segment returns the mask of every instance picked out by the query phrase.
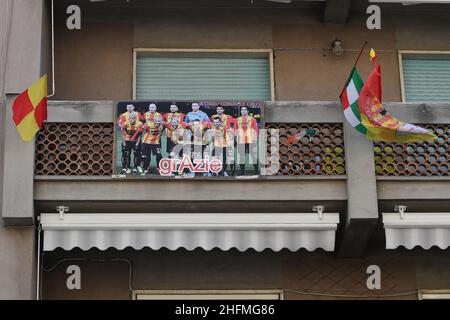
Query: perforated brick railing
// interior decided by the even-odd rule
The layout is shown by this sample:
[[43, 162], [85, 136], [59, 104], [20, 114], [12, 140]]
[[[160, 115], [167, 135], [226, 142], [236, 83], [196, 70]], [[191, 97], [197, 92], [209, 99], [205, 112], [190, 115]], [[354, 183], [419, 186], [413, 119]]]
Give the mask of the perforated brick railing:
[[[105, 176], [113, 174], [113, 140], [114, 131], [112, 123], [46, 123], [38, 135], [36, 141], [35, 175], [66, 176]], [[300, 124], [269, 124], [265, 127], [272, 129], [279, 129], [280, 135], [280, 170], [275, 174], [285, 176], [310, 175], [345, 175], [345, 163], [343, 139], [343, 130], [341, 124], [322, 124], [318, 125]], [[308, 129], [313, 130], [316, 134], [304, 136], [301, 140], [288, 145], [283, 144], [289, 136], [303, 132]]]
[[35, 175], [48, 175], [53, 176], [57, 175], [66, 176], [103, 176], [112, 175], [113, 171], [113, 137], [114, 131], [112, 123], [46, 123], [36, 138], [35, 169]]
[[420, 125], [433, 131], [439, 138], [433, 142], [426, 142], [402, 144], [379, 142], [374, 144], [375, 167], [377, 175], [382, 176], [450, 176], [450, 125]]
[[[309, 175], [346, 175], [345, 162], [343, 130], [342, 124], [267, 124], [266, 129], [278, 129], [280, 145], [279, 149], [280, 155], [280, 168], [276, 175], [288, 176]], [[309, 131], [314, 133], [305, 135], [297, 142], [285, 144], [289, 137]], [[269, 130], [268, 135], [268, 146], [272, 138]], [[270, 159], [270, 150], [268, 150], [269, 154], [268, 159]]]

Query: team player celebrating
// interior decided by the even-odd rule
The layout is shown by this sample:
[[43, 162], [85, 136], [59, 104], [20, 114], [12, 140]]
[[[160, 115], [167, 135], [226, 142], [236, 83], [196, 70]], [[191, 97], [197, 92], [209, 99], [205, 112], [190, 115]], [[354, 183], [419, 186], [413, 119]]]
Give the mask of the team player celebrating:
[[218, 115], [213, 118], [212, 130], [211, 128], [212, 133], [211, 133], [213, 145], [213, 156], [221, 161], [222, 161], [222, 171], [218, 174], [224, 176], [228, 176], [227, 169], [228, 164], [231, 164], [232, 175], [234, 175], [235, 168], [234, 161], [234, 133], [230, 127], [225, 127], [222, 120]]
[[[176, 153], [175, 147], [179, 145], [183, 145], [187, 146], [190, 142], [190, 132], [187, 128], [186, 124], [179, 122], [178, 118], [174, 117], [171, 122], [166, 124], [167, 149], [168, 154], [172, 158], [180, 156], [180, 152], [184, 153], [183, 148]], [[188, 154], [190, 149], [189, 148], [187, 153]]]
[[[167, 154], [167, 158], [174, 158], [185, 161], [183, 157], [187, 156], [193, 161], [212, 158], [221, 164], [221, 168], [213, 174], [225, 176], [235, 175], [236, 167], [235, 163], [239, 164], [237, 175], [246, 175], [247, 166], [252, 163], [255, 173], [259, 175], [258, 152], [258, 124], [256, 118], [251, 114], [246, 106], [240, 108], [240, 116], [236, 119], [231, 115], [227, 114], [223, 105], [211, 104], [217, 106], [212, 110], [207, 107], [208, 113], [202, 111], [199, 101], [191, 104], [192, 111], [182, 113], [183, 109], [179, 109], [176, 103], [165, 104], [164, 113], [158, 110], [158, 106], [154, 103], [144, 105], [126, 104], [126, 112], [119, 114], [118, 123], [122, 137], [122, 173], [145, 175], [153, 171], [152, 164], [156, 159], [156, 169], [160, 175], [159, 168], [163, 155]], [[143, 114], [137, 112], [137, 107], [147, 109]], [[184, 173], [192, 171], [184, 166]], [[201, 174], [211, 175], [213, 171]], [[161, 150], [167, 146], [167, 150]]]
[[157, 119], [160, 118], [161, 120], [163, 119], [163, 115], [161, 113], [157, 112], [157, 108], [156, 104], [152, 103], [149, 106], [149, 111], [145, 113], [143, 117], [144, 123], [153, 122]]
[[126, 112], [121, 114], [119, 117], [118, 123], [120, 128], [123, 128], [124, 124], [128, 121], [131, 114], [136, 114], [138, 120], [139, 119], [141, 118], [141, 114], [140, 113], [135, 111], [135, 107], [133, 104], [129, 104], [126, 106], [127, 110]]
[[[177, 126], [180, 125], [184, 125], [185, 114], [184, 114], [180, 112], [178, 106], [174, 103], [172, 103], [169, 108], [170, 112], [166, 113], [164, 116], [165, 123], [171, 126], [172, 124], [174, 119], [176, 119], [178, 123]], [[166, 146], [166, 152], [170, 154], [170, 140], [167, 135], [168, 131], [166, 129], [166, 135], [168, 140]]]
[[258, 128], [257, 121], [254, 117], [249, 114], [247, 107], [241, 107], [241, 116], [235, 120], [235, 126], [234, 130], [237, 142], [238, 150], [239, 157], [238, 158], [240, 166], [240, 174], [241, 176], [245, 175], [245, 167], [247, 154], [249, 154], [252, 160], [255, 174], [259, 174], [257, 154], [258, 150], [257, 146], [258, 138]]
[[211, 116], [211, 122], [213, 122], [216, 117], [218, 117], [222, 123], [222, 126], [225, 128], [230, 128], [234, 127], [234, 124], [235, 120], [232, 116], [225, 114], [225, 110], [223, 106], [222, 105], [218, 105], [216, 108], [216, 114]]
[[[140, 152], [141, 134], [143, 128], [143, 124], [138, 118], [136, 113], [133, 112], [128, 115], [128, 120], [124, 122], [121, 128], [122, 130], [122, 148], [123, 152], [122, 161], [123, 174], [129, 174], [133, 173], [135, 174], [144, 172], [140, 166], [141, 160]], [[131, 158], [133, 154], [134, 160], [134, 166], [132, 171], [131, 167]]]
[[[119, 116], [118, 123], [120, 130], [123, 130], [126, 122], [129, 121], [130, 116], [131, 114], [135, 114], [137, 118], [138, 119], [142, 118], [140, 113], [135, 111], [135, 106], [132, 104], [127, 104], [126, 109], [128, 110]], [[123, 143], [122, 146], [122, 163], [126, 163], [124, 158], [126, 153], [125, 147], [125, 143]], [[122, 167], [125, 169], [122, 169], [126, 171], [125, 167]]]
[[172, 124], [172, 119], [177, 118], [178, 122], [180, 123], [184, 122], [185, 114], [184, 114], [180, 112], [178, 106], [174, 103], [172, 103], [170, 107], [170, 112], [165, 114], [164, 117], [165, 122], [170, 124], [171, 122]]
[[189, 124], [195, 121], [199, 121], [205, 123], [210, 123], [210, 120], [207, 114], [204, 112], [200, 110], [200, 105], [197, 103], [192, 103], [192, 111], [187, 114], [185, 118], [185, 122]]
[[[167, 147], [169, 158], [176, 159], [180, 160], [185, 155], [190, 157], [191, 149], [191, 131], [187, 127], [186, 123], [180, 123], [177, 117], [173, 117], [171, 123], [167, 123], [166, 127]], [[179, 175], [176, 171], [171, 174], [174, 175]]]
[[156, 159], [156, 170], [158, 170], [160, 162], [162, 158], [161, 149], [161, 137], [164, 129], [163, 118], [158, 116], [154, 121], [148, 120], [143, 127], [144, 136], [142, 142], [142, 156], [144, 172], [140, 174], [145, 175], [150, 173], [150, 165], [153, 154]]
[[204, 158], [206, 148], [209, 142], [209, 133], [208, 131], [211, 127], [210, 123], [205, 123], [199, 120], [195, 120], [190, 124], [186, 126], [191, 130], [192, 134], [191, 138], [192, 147], [192, 151], [193, 155], [192, 158]]

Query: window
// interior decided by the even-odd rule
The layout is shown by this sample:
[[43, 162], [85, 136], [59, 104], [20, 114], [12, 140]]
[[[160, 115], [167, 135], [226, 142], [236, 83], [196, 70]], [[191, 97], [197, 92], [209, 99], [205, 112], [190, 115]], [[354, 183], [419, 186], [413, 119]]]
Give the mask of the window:
[[450, 101], [450, 52], [445, 52], [399, 51], [399, 60], [401, 76], [402, 96], [403, 102], [446, 102]]
[[218, 100], [248, 100], [267, 101], [273, 99], [273, 76], [272, 67], [273, 63], [271, 50], [175, 50], [153, 49], [134, 49], [134, 98], [138, 100]]
[[283, 292], [280, 290], [145, 290], [143, 291], [135, 291], [133, 294], [133, 300], [283, 300]]
[[419, 300], [450, 300], [450, 290], [423, 290], [419, 292]]

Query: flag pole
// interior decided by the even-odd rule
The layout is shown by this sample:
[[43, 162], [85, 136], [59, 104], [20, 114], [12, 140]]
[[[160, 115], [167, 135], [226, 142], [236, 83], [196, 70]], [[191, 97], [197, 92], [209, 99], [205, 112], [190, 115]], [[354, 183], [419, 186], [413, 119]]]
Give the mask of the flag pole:
[[353, 66], [353, 67], [357, 67], [356, 66], [358, 63], [363, 53], [365, 48], [368, 43], [368, 41], [365, 41], [363, 47], [362, 47], [358, 56]]
[[[368, 43], [367, 39], [364, 43], [363, 47], [361, 49], [355, 62], [353, 66], [353, 68], [355, 68], [359, 61], [364, 51], [364, 50]], [[339, 97], [340, 99], [342, 95], [342, 94], [346, 88], [347, 84], [348, 83], [346, 83], [343, 88]]]

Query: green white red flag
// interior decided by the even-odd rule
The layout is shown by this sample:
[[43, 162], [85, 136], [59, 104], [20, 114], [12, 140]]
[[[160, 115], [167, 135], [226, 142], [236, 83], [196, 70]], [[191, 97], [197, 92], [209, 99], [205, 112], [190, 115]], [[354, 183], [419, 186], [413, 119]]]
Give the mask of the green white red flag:
[[352, 70], [341, 95], [341, 102], [343, 107], [346, 120], [357, 130], [366, 136], [369, 140], [406, 143], [433, 140], [437, 138], [433, 133], [419, 126], [402, 122], [392, 116], [381, 104], [382, 97], [381, 82], [381, 68], [375, 61], [375, 57], [371, 56], [374, 63], [374, 69], [369, 76], [365, 84], [362, 80], [355, 66]]

